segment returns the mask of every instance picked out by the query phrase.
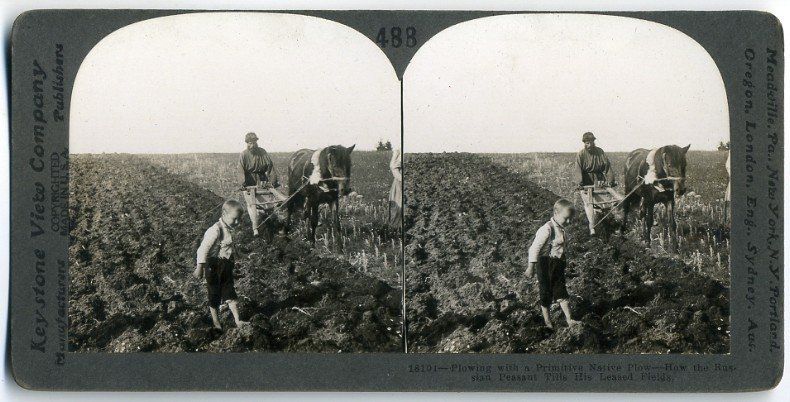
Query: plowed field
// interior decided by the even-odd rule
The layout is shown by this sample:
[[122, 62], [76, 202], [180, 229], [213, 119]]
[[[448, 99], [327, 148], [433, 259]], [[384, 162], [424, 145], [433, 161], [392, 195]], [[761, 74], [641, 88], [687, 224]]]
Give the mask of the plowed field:
[[222, 331], [211, 329], [204, 282], [191, 278], [196, 249], [205, 229], [218, 219], [222, 197], [133, 155], [77, 155], [72, 158], [70, 177], [70, 213], [71, 221], [69, 315], [69, 341], [71, 351], [156, 352], [213, 351], [385, 352], [401, 350], [400, 325], [400, 292], [387, 283], [360, 271], [343, 259], [316, 252], [301, 241], [288, 242], [280, 237], [270, 244], [252, 237], [247, 219], [233, 236], [241, 255], [236, 264], [236, 284], [242, 319], [250, 321], [250, 325], [236, 329], [227, 310], [221, 311]]
[[551, 207], [558, 196], [487, 158], [472, 154], [407, 154], [405, 161], [405, 243], [408, 338], [409, 351], [416, 352], [639, 353], [727, 353], [729, 349], [729, 283], [718, 280], [684, 263], [682, 259], [663, 253], [654, 253], [632, 239], [590, 237], [585, 219], [580, 217], [570, 227], [571, 248], [568, 255], [567, 282], [574, 318], [583, 322], [578, 326], [567, 328], [558, 307], [552, 310], [555, 331], [545, 329], [538, 307], [537, 283], [523, 275], [527, 265], [527, 251], [536, 229], [550, 218]]

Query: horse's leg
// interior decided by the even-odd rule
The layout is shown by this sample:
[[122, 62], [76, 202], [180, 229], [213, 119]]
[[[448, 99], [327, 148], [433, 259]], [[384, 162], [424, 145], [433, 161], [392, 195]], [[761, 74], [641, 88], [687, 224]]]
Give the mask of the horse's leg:
[[638, 199], [637, 210], [637, 216], [636, 220], [640, 231], [640, 235], [641, 237], [643, 230], [644, 232], [644, 222], [645, 212], [644, 197], [639, 196], [641, 197]]
[[670, 247], [670, 252], [677, 252], [677, 242], [676, 233], [677, 227], [675, 217], [675, 203], [674, 198], [665, 203], [666, 225], [665, 224]]
[[339, 199], [336, 199], [333, 203], [332, 208], [333, 206], [333, 217], [335, 232], [335, 241], [338, 246], [342, 248], [342, 238], [340, 220], [339, 203]]
[[654, 210], [655, 204], [651, 202], [645, 202], [644, 206], [645, 210], [645, 216], [644, 223], [645, 221], [644, 232], [644, 241], [650, 246], [651, 240], [651, 233], [652, 227], [654, 223]]
[[642, 241], [645, 241], [646, 234], [648, 230], [647, 217], [646, 219], [647, 214], [646, 212], [647, 208], [645, 203], [644, 200], [641, 202], [640, 209], [640, 217], [641, 233], [641, 237]]
[[311, 245], [315, 246], [316, 233], [316, 229], [318, 225], [319, 215], [319, 206], [317, 200], [314, 202], [309, 202], [310, 204], [309, 209], [310, 207], [310, 239]]
[[334, 208], [334, 225], [338, 236], [340, 234], [341, 227], [340, 224], [339, 201], [339, 200], [340, 199], [336, 199], [333, 204]]
[[294, 209], [295, 201], [294, 203], [292, 198], [291, 200], [287, 201], [286, 210], [287, 214], [286, 215], [286, 224], [284, 230], [284, 234], [288, 234], [289, 233], [292, 221], [292, 216]]
[[630, 195], [629, 197], [624, 200], [622, 204], [623, 211], [623, 215], [620, 232], [621, 236], [625, 236], [628, 229], [628, 217], [630, 210], [632, 199]]
[[669, 201], [662, 202], [663, 207], [664, 207], [662, 211], [656, 211], [657, 217], [656, 215], [655, 220], [661, 224], [660, 233], [661, 237], [667, 241], [667, 251], [672, 247], [669, 243], [669, 218], [668, 211], [670, 207], [669, 205]]
[[[263, 238], [265, 242], [270, 243], [274, 240], [274, 231], [275, 229], [274, 224], [274, 220], [268, 218], [271, 216], [267, 214], [263, 220], [270, 219], [264, 223], [262, 222]], [[270, 214], [274, 214], [274, 211], [271, 211]]]
[[643, 196], [640, 200], [640, 210], [639, 219], [644, 220], [646, 216], [647, 204], [646, 198]]

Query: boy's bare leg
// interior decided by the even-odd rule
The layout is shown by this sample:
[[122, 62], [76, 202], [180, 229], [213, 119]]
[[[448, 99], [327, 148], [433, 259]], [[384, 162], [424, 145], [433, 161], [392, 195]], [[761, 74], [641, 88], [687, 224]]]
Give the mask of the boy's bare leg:
[[579, 324], [579, 322], [572, 319], [571, 316], [570, 312], [569, 303], [567, 299], [563, 299], [558, 301], [562, 310], [565, 316], [567, 323], [569, 327], [574, 325]]
[[550, 319], [550, 315], [549, 308], [547, 307], [541, 306], [541, 310], [545, 325], [549, 328], [553, 330], [553, 326]]
[[210, 311], [210, 313], [213, 323], [214, 328], [218, 329], [222, 329], [220, 322], [219, 322], [217, 309], [213, 307], [209, 307]]
[[242, 321], [240, 320], [239, 315], [237, 301], [235, 300], [230, 300], [227, 302], [228, 306], [231, 311], [235, 321], [237, 327], [241, 327], [243, 325], [248, 324], [248, 322]]

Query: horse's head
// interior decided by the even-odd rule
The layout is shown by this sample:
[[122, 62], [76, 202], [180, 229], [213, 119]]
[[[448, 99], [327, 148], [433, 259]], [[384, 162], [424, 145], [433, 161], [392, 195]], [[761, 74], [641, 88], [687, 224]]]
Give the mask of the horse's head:
[[336, 181], [338, 188], [338, 195], [343, 196], [348, 195], [351, 191], [350, 183], [351, 179], [351, 154], [355, 145], [347, 148], [339, 145], [334, 145], [326, 148], [326, 157], [327, 169], [331, 177]]
[[664, 172], [668, 178], [672, 179], [673, 189], [676, 195], [683, 195], [686, 190], [685, 186], [686, 170], [686, 154], [690, 147], [690, 143], [687, 147], [681, 147], [673, 145], [666, 146], [662, 148], [661, 160]]

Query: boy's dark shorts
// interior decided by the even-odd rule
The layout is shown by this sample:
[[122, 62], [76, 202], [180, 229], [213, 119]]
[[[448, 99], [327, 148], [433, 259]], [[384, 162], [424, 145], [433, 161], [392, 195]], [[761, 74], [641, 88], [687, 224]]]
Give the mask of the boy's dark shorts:
[[233, 259], [229, 259], [212, 257], [208, 259], [205, 269], [205, 276], [208, 293], [209, 307], [218, 308], [221, 303], [228, 300], [232, 300], [237, 298], [233, 273], [235, 264]]
[[543, 257], [539, 257], [537, 265], [537, 276], [539, 288], [541, 306], [549, 307], [554, 300], [567, 299], [569, 296], [566, 288], [565, 273], [566, 261], [563, 259], [553, 258], [547, 256]]

